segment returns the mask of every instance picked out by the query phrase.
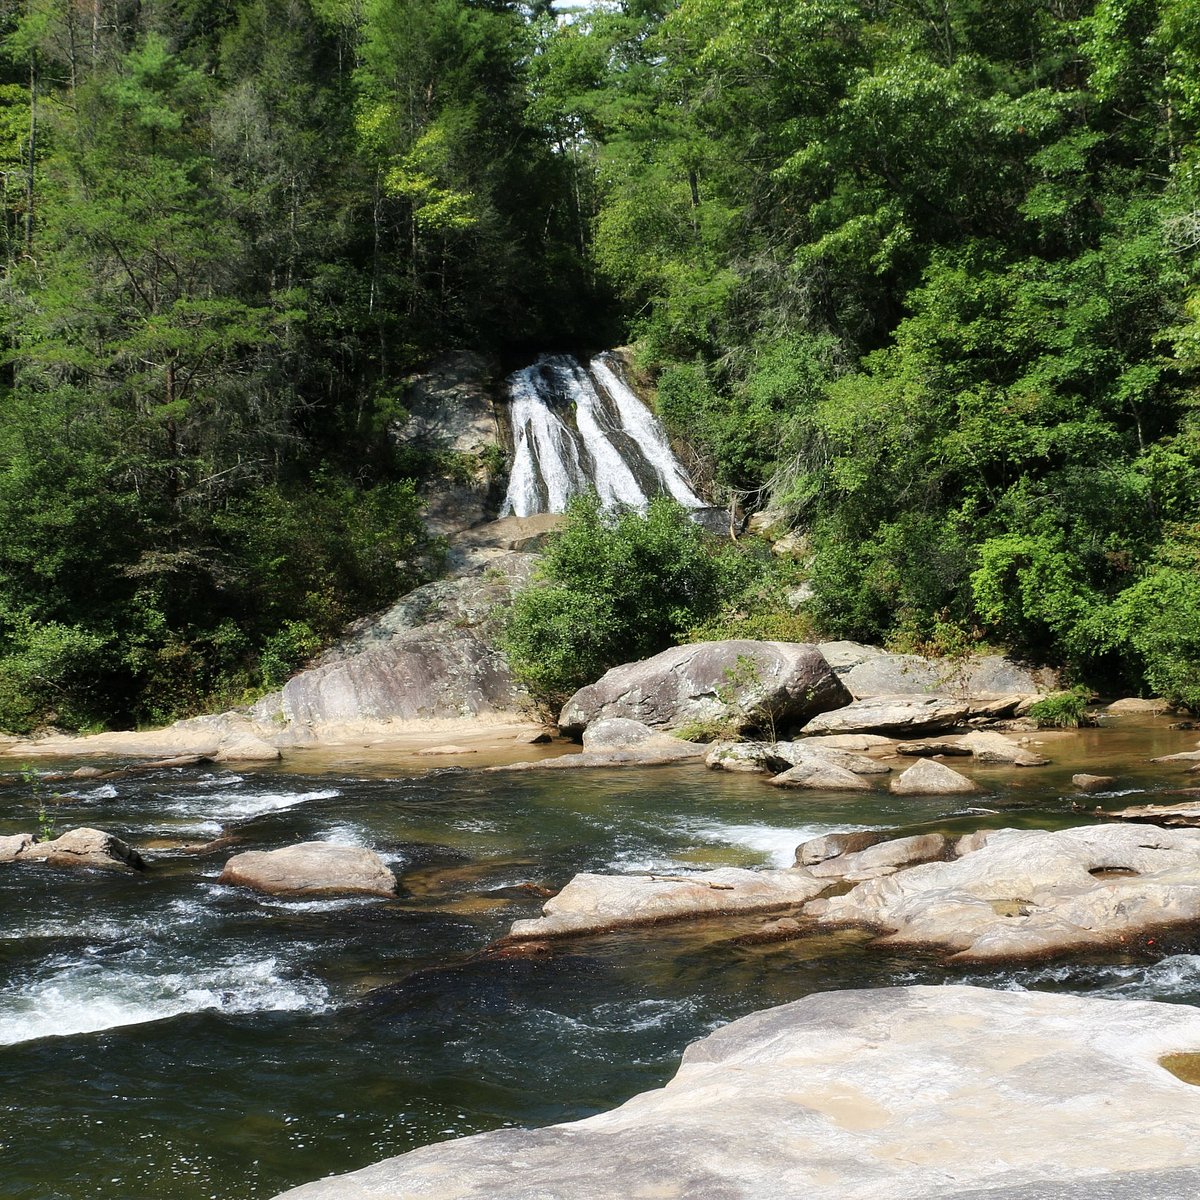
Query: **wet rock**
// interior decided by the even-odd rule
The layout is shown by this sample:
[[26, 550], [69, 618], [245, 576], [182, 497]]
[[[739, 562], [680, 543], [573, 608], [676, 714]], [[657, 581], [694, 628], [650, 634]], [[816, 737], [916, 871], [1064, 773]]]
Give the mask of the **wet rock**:
[[997, 732], [973, 731], [961, 738], [960, 745], [968, 750], [976, 761], [983, 764], [1000, 764], [1027, 767], [1048, 765], [1049, 759], [1016, 743]]
[[921, 759], [890, 782], [890, 790], [897, 795], [946, 795], [976, 793], [980, 790], [974, 782], [956, 771], [933, 759]]
[[589, 933], [687, 918], [789, 908], [815, 897], [826, 884], [803, 871], [793, 869], [757, 871], [738, 868], [722, 868], [688, 875], [604, 875], [585, 873], [576, 875], [559, 894], [545, 903], [542, 917], [513, 923], [510, 939], [542, 938]]
[[856, 853], [887, 839], [888, 835], [881, 831], [856, 831], [827, 834], [803, 843], [796, 849], [795, 867], [807, 867], [840, 856]]
[[811, 867], [812, 874], [818, 878], [836, 878], [854, 882], [886, 876], [904, 868], [946, 857], [949, 851], [949, 843], [942, 834], [930, 833], [901, 838], [884, 840], [858, 851], [827, 859]]
[[791, 758], [781, 755], [772, 744], [760, 742], [746, 743], [715, 743], [705, 756], [705, 765], [710, 769], [736, 772], [777, 774], [787, 770], [792, 764]]
[[907, 757], [970, 756], [971, 751], [957, 740], [938, 739], [909, 742], [904, 742], [896, 745], [895, 750], [896, 754]]
[[86, 827], [72, 830], [51, 841], [32, 843], [16, 856], [15, 861], [42, 861], [54, 867], [79, 867], [108, 870], [135, 871], [145, 870], [145, 864], [140, 855], [124, 841], [105, 831]]
[[416, 756], [458, 756], [467, 754], [478, 753], [477, 749], [454, 744], [447, 744], [439, 746], [428, 747], [415, 751]]
[[396, 891], [396, 879], [386, 863], [374, 852], [366, 848], [322, 842], [307, 842], [272, 851], [250, 851], [233, 856], [226, 864], [218, 882], [233, 886], [246, 886], [269, 894], [354, 893], [393, 895]]
[[1117, 782], [1116, 777], [1105, 775], [1097, 775], [1085, 773], [1077, 773], [1071, 777], [1072, 784], [1081, 791], [1086, 792], [1104, 791], [1112, 788]]
[[736, 1200], [802, 1196], [806, 1200], [1087, 1200], [1176, 1200], [1200, 1194], [1200, 1094], [1161, 1067], [1163, 1056], [1200, 1045], [1200, 1011], [1190, 1006], [950, 985], [829, 992], [747, 1016], [690, 1045], [672, 1082], [635, 1097], [617, 1109], [571, 1123], [530, 1130], [505, 1129], [430, 1145], [368, 1167], [291, 1190], [278, 1200], [407, 1200], [421, 1196], [465, 1200], [613, 1200], [614, 1196]]
[[1150, 761], [1156, 763], [1195, 761], [1200, 760], [1200, 749], [1195, 751], [1185, 752], [1181, 752], [1154, 758]]
[[771, 778], [768, 782], [775, 787], [825, 791], [871, 791], [871, 785], [859, 775], [830, 761], [815, 756], [801, 760], [786, 771]]
[[843, 707], [824, 712], [812, 718], [802, 729], [806, 737], [813, 734], [856, 733], [872, 732], [879, 733], [907, 734], [937, 732], [953, 728], [965, 720], [971, 707], [964, 701], [942, 696], [892, 696], [859, 700]]
[[595, 721], [613, 717], [632, 718], [658, 729], [681, 729], [690, 725], [739, 730], [773, 727], [779, 731], [799, 725], [816, 713], [844, 704], [849, 696], [814, 645], [795, 643], [732, 640], [677, 646], [643, 661], [625, 664], [609, 671], [596, 683], [580, 690], [564, 706], [558, 723], [564, 732], [575, 737]]
[[23, 833], [4, 837], [0, 837], [0, 863], [10, 862], [34, 845], [34, 840], [31, 834]]
[[1056, 831], [1006, 829], [989, 832], [985, 843], [959, 859], [914, 866], [885, 878], [861, 883], [846, 894], [814, 902], [804, 911], [828, 924], [860, 924], [885, 931], [884, 945], [935, 946], [964, 959], [983, 960], [1033, 958], [1114, 945], [1163, 927], [1200, 919], [1200, 831], [1125, 825], [1103, 825]]

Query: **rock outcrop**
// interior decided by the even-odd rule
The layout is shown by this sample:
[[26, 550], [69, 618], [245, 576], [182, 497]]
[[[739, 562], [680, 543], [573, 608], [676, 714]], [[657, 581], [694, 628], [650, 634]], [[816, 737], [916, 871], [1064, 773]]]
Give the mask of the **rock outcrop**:
[[659, 729], [678, 730], [688, 727], [708, 727], [733, 731], [770, 728], [780, 731], [799, 726], [817, 713], [846, 704], [849, 696], [815, 645], [797, 643], [733, 640], [677, 646], [643, 661], [625, 664], [608, 671], [599, 681], [576, 692], [563, 708], [558, 724], [565, 734], [578, 737], [591, 723], [611, 717], [630, 718]]
[[935, 946], [966, 960], [1037, 958], [1087, 948], [1114, 947], [1159, 928], [1200, 919], [1200, 831], [1106, 824], [1057, 831], [1003, 829], [983, 834], [964, 848], [971, 850], [958, 860], [914, 866], [887, 877], [862, 883], [843, 895], [813, 901], [804, 911], [825, 924], [856, 924], [884, 931], [883, 945]]
[[235, 855], [228, 860], [219, 880], [222, 884], [247, 887], [270, 894], [366, 894], [388, 896], [396, 893], [396, 877], [377, 853], [366, 848], [323, 842], [307, 842], [272, 851], [250, 851]]
[[807, 872], [793, 869], [756, 871], [740, 868], [724, 868], [684, 875], [620, 875], [578, 874], [554, 897], [543, 905], [543, 917], [513, 922], [509, 938], [519, 940], [582, 934], [696, 917], [771, 910], [796, 906], [818, 895], [827, 883], [816, 880]]
[[1200, 1047], [1200, 1011], [1190, 1006], [953, 986], [924, 986], [822, 993], [737, 1020], [689, 1047], [673, 1080], [610, 1111], [576, 1122], [534, 1130], [505, 1129], [432, 1145], [368, 1167], [293, 1189], [277, 1200], [533, 1200], [611, 1200], [612, 1196], [744, 1200], [799, 1196], [808, 1200], [1175, 1200], [1200, 1194], [1200, 1092], [1163, 1068], [1164, 1057]]
[[1030, 669], [999, 655], [974, 655], [959, 659], [930, 659], [915, 655], [876, 653], [865, 657], [842, 675], [843, 681], [855, 699], [887, 697], [906, 694], [935, 694], [964, 698], [999, 700], [1011, 698], [1014, 708], [1023, 697], [1037, 696], [1058, 687], [1057, 675], [1048, 669]]
[[130, 872], [145, 870], [145, 864], [140, 855], [124, 841], [114, 835], [98, 829], [85, 827], [72, 830], [52, 840], [41, 842], [29, 841], [7, 860], [17, 862], [42, 862], [54, 867], [84, 868]]

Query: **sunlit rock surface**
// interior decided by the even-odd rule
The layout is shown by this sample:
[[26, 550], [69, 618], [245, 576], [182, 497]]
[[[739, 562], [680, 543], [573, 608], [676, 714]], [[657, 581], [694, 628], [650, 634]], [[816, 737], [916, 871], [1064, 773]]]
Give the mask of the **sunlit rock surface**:
[[885, 945], [933, 946], [968, 960], [997, 960], [1045, 957], [1086, 948], [1112, 948], [1160, 928], [1200, 919], [1200, 832], [1141, 825], [1104, 825], [1054, 831], [1007, 829], [979, 833], [959, 843], [960, 859], [914, 866], [884, 878], [863, 882], [845, 894], [814, 901], [805, 911], [827, 925], [864, 925], [883, 932]]
[[689, 1047], [673, 1080], [611, 1111], [577, 1122], [536, 1130], [502, 1130], [429, 1146], [369, 1167], [288, 1191], [288, 1200], [608, 1200], [616, 1196], [702, 1200], [958, 1200], [978, 1196], [996, 1200], [1179, 1200], [1200, 1194], [1200, 1092], [1159, 1065], [1167, 1054], [1200, 1049], [1200, 1010], [1188, 1006], [951, 986], [827, 992], [737, 1020]]

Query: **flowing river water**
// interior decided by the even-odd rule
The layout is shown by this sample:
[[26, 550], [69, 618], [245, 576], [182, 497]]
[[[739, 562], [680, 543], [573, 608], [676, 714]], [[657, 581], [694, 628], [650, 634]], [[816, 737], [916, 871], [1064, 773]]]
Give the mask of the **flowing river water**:
[[[427, 769], [418, 758], [378, 755], [355, 762], [301, 754], [270, 770], [170, 769], [105, 781], [44, 784], [59, 830], [85, 824], [111, 830], [141, 848], [151, 867], [142, 878], [26, 865], [0, 867], [0, 1193], [8, 1200], [102, 1197], [106, 1200], [258, 1200], [297, 1184], [439, 1140], [511, 1124], [534, 1125], [580, 1118], [668, 1080], [686, 1044], [735, 1017], [820, 990], [948, 980], [1200, 1002], [1200, 937], [1178, 934], [1120, 957], [1018, 969], [949, 967], [930, 956], [879, 952], [860, 931], [813, 934], [780, 943], [754, 940], [763, 917], [672, 925], [563, 942], [548, 956], [504, 959], [484, 953], [514, 918], [536, 915], [541, 902], [524, 885], [558, 887], [579, 870], [678, 872], [721, 864], [788, 866], [798, 843], [821, 832], [860, 827], [959, 830], [1005, 825], [1056, 827], [1089, 819], [1071, 810], [1070, 773], [1084, 768], [1118, 773], [1121, 793], [1097, 798], [1109, 808], [1187, 784], [1181, 765], [1148, 766], [1148, 756], [1194, 748], [1196, 735], [1170, 730], [1163, 717], [1088, 731], [1046, 744], [1054, 766], [1019, 773], [998, 768], [975, 773], [988, 792], [971, 803], [995, 812], [964, 814], [955, 799], [778, 792], [759, 780], [687, 767], [489, 774], [472, 767]], [[315, 839], [372, 845], [396, 867], [403, 886], [397, 899], [282, 899], [221, 886], [216, 880], [230, 852]], [[38, 793], [26, 782], [0, 790], [0, 835], [36, 828]], [[194, 847], [219, 837], [233, 840], [201, 854]]]

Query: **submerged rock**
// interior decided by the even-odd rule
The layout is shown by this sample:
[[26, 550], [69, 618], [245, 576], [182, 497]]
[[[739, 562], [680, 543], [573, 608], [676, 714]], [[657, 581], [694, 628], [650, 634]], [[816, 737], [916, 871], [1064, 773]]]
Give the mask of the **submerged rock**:
[[921, 986], [822, 993], [740, 1019], [690, 1045], [673, 1080], [605, 1114], [535, 1130], [505, 1129], [431, 1145], [359, 1170], [292, 1189], [276, 1200], [532, 1200], [610, 1200], [614, 1197], [673, 1197], [694, 1200], [763, 1200], [769, 1196], [816, 1200], [966, 1200], [967, 1196], [1019, 1200], [1165, 1200], [1200, 1194], [1200, 1092], [1163, 1068], [1163, 1056], [1200, 1046], [1200, 1009], [1181, 1005], [954, 986]]
[[135, 871], [145, 870], [145, 864], [140, 855], [124, 841], [105, 831], [85, 827], [69, 831], [53, 840], [29, 844], [16, 855], [12, 861], [43, 861], [54, 867], [79, 867], [108, 870]]
[[377, 853], [366, 848], [323, 842], [307, 842], [272, 851], [249, 851], [234, 856], [228, 860], [219, 880], [221, 884], [249, 887], [269, 894], [360, 893], [379, 895], [395, 895], [396, 877]]
[[795, 906], [816, 896], [827, 885], [807, 872], [793, 869], [755, 871], [741, 868], [724, 868], [684, 875], [622, 875], [578, 874], [554, 897], [544, 905], [542, 918], [515, 921], [508, 936], [513, 939], [532, 939], [589, 933], [694, 917], [770, 910]]
[[947, 795], [975, 793], [981, 790], [972, 780], [940, 762], [933, 759], [921, 759], [890, 782], [890, 790], [896, 795]]
[[672, 648], [646, 660], [622, 665], [607, 672], [599, 681], [576, 692], [563, 708], [558, 722], [563, 732], [576, 737], [594, 722], [611, 717], [630, 718], [659, 729], [681, 730], [687, 727], [725, 728], [735, 731], [772, 726], [779, 730], [798, 726], [816, 713], [845, 704], [850, 697], [815, 646], [802, 643], [733, 640], [691, 644]]
[[971, 960], [1036, 958], [1087, 948], [1110, 947], [1165, 926], [1200, 919], [1200, 831], [1109, 824], [1054, 831], [1007, 829], [989, 832], [960, 859], [911, 867], [887, 878], [861, 883], [846, 894], [812, 902], [804, 911], [828, 924], [858, 924], [887, 931], [883, 944], [934, 946]]

